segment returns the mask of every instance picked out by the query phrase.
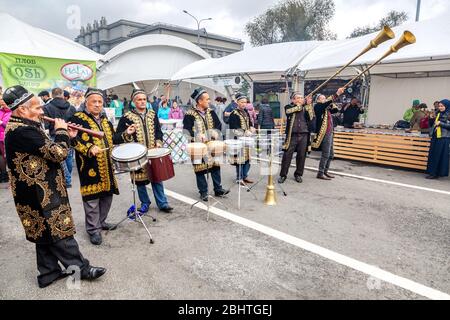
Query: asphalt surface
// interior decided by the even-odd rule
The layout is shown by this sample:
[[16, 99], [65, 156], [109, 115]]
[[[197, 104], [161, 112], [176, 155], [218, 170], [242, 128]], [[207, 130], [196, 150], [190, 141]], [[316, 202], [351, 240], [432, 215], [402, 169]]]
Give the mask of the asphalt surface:
[[[172, 214], [159, 213], [154, 207], [150, 214], [157, 217], [156, 223], [148, 216], [144, 218], [156, 242], [152, 245], [144, 228], [138, 223], [127, 221], [117, 230], [104, 235], [104, 243], [98, 247], [91, 245], [84, 229], [84, 217], [77, 176], [74, 172], [74, 186], [69, 192], [78, 233], [76, 237], [83, 253], [93, 265], [106, 267], [108, 271], [102, 278], [93, 282], [82, 281], [79, 288], [72, 288], [63, 279], [45, 289], [38, 289], [34, 245], [25, 240], [23, 230], [15, 210], [10, 190], [4, 184], [0, 192], [2, 219], [0, 226], [0, 299], [345, 299], [426, 299], [417, 294], [371, 277], [363, 273], [212, 214], [210, 221], [206, 222], [206, 212], [174, 199], [168, 199], [175, 210]], [[278, 206], [268, 207], [263, 204], [266, 187], [266, 177], [249, 193], [243, 190], [241, 196], [241, 210], [237, 209], [238, 189], [233, 183], [235, 168], [225, 164], [222, 169], [223, 185], [231, 188], [231, 194], [218, 207], [261, 224], [403, 277], [448, 294], [450, 290], [450, 195], [340, 176], [331, 182], [316, 180], [314, 171], [305, 171], [304, 184], [297, 184], [291, 175], [284, 185], [287, 197], [278, 192]], [[450, 180], [427, 181], [422, 173], [371, 166], [343, 161], [334, 161], [332, 166], [335, 171], [407, 184], [450, 192]], [[176, 177], [165, 183], [167, 189], [194, 199], [198, 197], [193, 170], [190, 165], [176, 166]], [[132, 202], [131, 186], [127, 174], [118, 176], [121, 195], [114, 198], [109, 222], [119, 222]], [[251, 178], [259, 180], [258, 165], [252, 165]], [[317, 167], [316, 154], [307, 160], [307, 167]]]

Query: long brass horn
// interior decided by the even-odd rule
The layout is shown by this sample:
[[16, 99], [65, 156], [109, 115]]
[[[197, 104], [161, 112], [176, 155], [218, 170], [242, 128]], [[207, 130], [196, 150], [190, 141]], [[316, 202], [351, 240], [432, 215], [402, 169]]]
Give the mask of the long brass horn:
[[387, 41], [395, 38], [395, 33], [388, 26], [384, 26], [382, 30], [379, 33], [374, 39], [370, 41], [369, 45], [354, 58], [340, 69], [317, 88], [313, 92], [308, 95], [312, 96], [324, 87], [330, 81], [343, 71], [343, 70], [349, 66], [360, 57], [372, 49], [377, 48], [381, 44]]
[[376, 65], [378, 64], [387, 57], [394, 53], [398, 52], [400, 49], [404, 47], [415, 43], [416, 41], [416, 37], [411, 32], [407, 31], [405, 31], [401, 38], [393, 45], [390, 48], [381, 58], [361, 72], [360, 74], [356, 76], [345, 85], [344, 88], [346, 88], [349, 86], [356, 80], [371, 69]]

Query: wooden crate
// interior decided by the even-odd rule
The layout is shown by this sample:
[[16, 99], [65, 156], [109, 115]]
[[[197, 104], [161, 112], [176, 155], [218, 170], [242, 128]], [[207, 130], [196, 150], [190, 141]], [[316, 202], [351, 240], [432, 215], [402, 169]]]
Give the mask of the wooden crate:
[[429, 149], [431, 139], [428, 137], [413, 137], [394, 135], [373, 134], [369, 133], [347, 132], [334, 132], [334, 146], [335, 158], [345, 159], [385, 165], [415, 169], [425, 171], [427, 167]]

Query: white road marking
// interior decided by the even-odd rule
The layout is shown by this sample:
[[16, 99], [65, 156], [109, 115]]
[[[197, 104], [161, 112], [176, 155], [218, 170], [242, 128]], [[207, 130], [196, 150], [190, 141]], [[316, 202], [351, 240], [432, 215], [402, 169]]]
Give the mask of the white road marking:
[[[295, 246], [307, 251], [315, 254], [373, 277], [394, 285], [424, 297], [434, 300], [450, 300], [450, 295], [431, 288], [402, 277], [398, 276], [374, 266], [365, 263], [343, 255], [287, 234], [268, 227], [226, 211], [211, 206], [210, 212], [225, 219], [239, 224]], [[166, 189], [165, 193], [171, 197], [192, 206], [197, 201], [178, 193]], [[207, 206], [203, 203], [198, 203], [194, 207], [207, 211]]]
[[[447, 195], [450, 195], [450, 191], [441, 190], [423, 187], [414, 185], [406, 184], [379, 179], [362, 176], [355, 175], [344, 173], [332, 171], [329, 172], [335, 175], [363, 180], [380, 183], [397, 186], [412, 189], [430, 192]], [[318, 172], [317, 168], [305, 167], [306, 170]], [[269, 161], [265, 159], [253, 158], [260, 161], [267, 162]], [[281, 165], [281, 162], [277, 161], [272, 162]], [[291, 164], [291, 168], [296, 166]]]

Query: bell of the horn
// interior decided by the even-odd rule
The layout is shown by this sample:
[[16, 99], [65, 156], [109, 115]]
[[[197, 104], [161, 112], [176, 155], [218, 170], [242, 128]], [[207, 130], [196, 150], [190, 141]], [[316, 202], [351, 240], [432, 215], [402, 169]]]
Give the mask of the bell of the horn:
[[392, 30], [392, 29], [387, 26], [384, 26], [382, 30], [379, 33], [376, 38], [372, 40], [370, 44], [371, 46], [371, 48], [375, 48], [379, 46], [381, 44], [387, 41], [395, 38], [395, 34]]
[[401, 38], [398, 40], [399, 41], [392, 46], [391, 45], [391, 50], [394, 52], [396, 52], [402, 48], [408, 45], [414, 44], [416, 41], [416, 37], [411, 32], [407, 31], [405, 31]]

